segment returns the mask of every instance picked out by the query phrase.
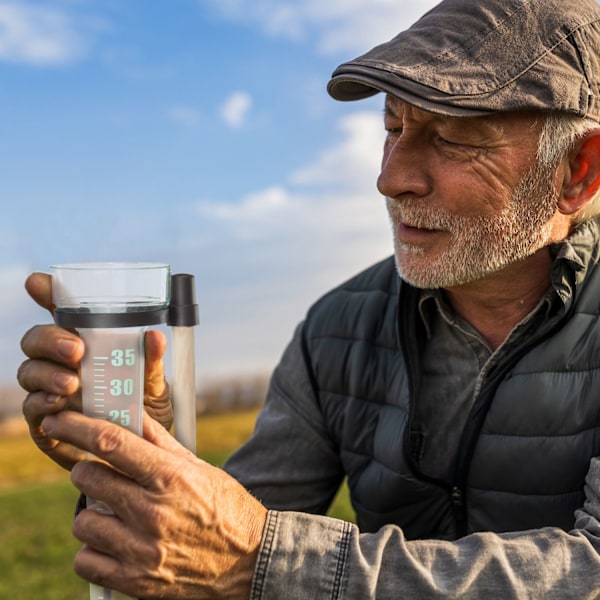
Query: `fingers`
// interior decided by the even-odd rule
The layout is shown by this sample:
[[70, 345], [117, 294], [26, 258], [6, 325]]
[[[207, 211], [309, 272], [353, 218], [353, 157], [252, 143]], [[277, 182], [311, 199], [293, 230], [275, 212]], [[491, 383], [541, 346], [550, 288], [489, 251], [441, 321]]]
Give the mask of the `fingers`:
[[22, 407], [23, 413], [31, 429], [39, 427], [44, 417], [50, 414], [53, 414], [64, 409], [66, 405], [66, 397], [55, 394], [48, 394], [44, 392], [36, 392], [27, 395]]
[[[74, 536], [88, 547], [105, 555], [119, 556], [122, 563], [129, 564], [140, 562], [150, 567], [155, 562], [157, 557], [152, 555], [148, 550], [148, 546], [137, 540], [119, 518], [107, 511], [105, 506], [100, 503], [96, 502], [78, 515], [73, 524], [72, 531]], [[83, 567], [83, 561], [79, 564]]]
[[29, 294], [36, 303], [52, 312], [54, 311], [54, 305], [52, 301], [52, 295], [51, 276], [44, 273], [32, 273], [27, 279], [25, 283], [25, 288]]
[[67, 396], [63, 394], [49, 393], [42, 391], [36, 391], [27, 395], [22, 406], [23, 415], [31, 428], [39, 427], [44, 417], [48, 415], [57, 413], [65, 409], [81, 411], [81, 401], [79, 395], [73, 396]]
[[65, 397], [41, 392], [37, 392], [28, 395], [23, 404], [23, 413], [28, 423], [31, 437], [36, 445], [53, 460], [66, 469], [71, 469], [74, 464], [83, 459], [87, 455], [78, 449], [50, 437], [43, 429], [41, 422], [45, 416], [59, 412], [68, 407], [69, 402]]
[[[166, 586], [171, 586], [174, 578], [172, 571], [168, 570], [160, 578], [161, 564], [165, 558], [156, 549], [133, 536], [118, 517], [105, 514], [100, 507], [97, 511], [93, 505], [80, 513], [73, 525], [73, 535], [86, 545], [77, 554], [74, 561], [74, 570], [79, 576], [100, 586], [120, 590], [136, 597], [149, 593], [150, 587], [146, 581], [160, 580]], [[152, 577], [148, 579], [148, 573], [152, 573]]]
[[124, 428], [102, 420], [90, 418], [70, 411], [48, 416], [42, 421], [42, 426], [47, 435], [91, 453], [108, 462], [121, 472], [135, 480], [143, 487], [152, 487], [158, 473], [169, 459], [163, 448], [191, 459], [195, 459], [194, 455], [178, 444], [160, 424], [149, 418], [144, 418], [144, 435], [151, 443]]
[[23, 336], [21, 343], [22, 350], [30, 358], [21, 364], [17, 373], [18, 382], [26, 391], [33, 392], [42, 390], [52, 394], [68, 396], [75, 394], [79, 388], [79, 379], [75, 372], [84, 352], [83, 342], [75, 334], [53, 325], [40, 325], [32, 328]]
[[[103, 588], [115, 589], [118, 585], [119, 590], [133, 597], [134, 594], [136, 599], [142, 590], [140, 587], [136, 577], [138, 573], [127, 572], [124, 564], [111, 556], [98, 551], [86, 544], [76, 555], [73, 564], [75, 572], [82, 578]], [[103, 517], [108, 520], [111, 517]], [[110, 597], [115, 597], [114, 593]]]
[[39, 358], [64, 364], [75, 369], [83, 356], [84, 352], [84, 345], [82, 340], [74, 333], [52, 324], [53, 325], [37, 325], [28, 330], [24, 335], [21, 341], [21, 348], [26, 355], [33, 360]]
[[[142, 495], [145, 491], [131, 479], [113, 468], [109, 465], [98, 460], [91, 460], [89, 458], [74, 465], [71, 474], [71, 482], [88, 498], [94, 498], [98, 503], [92, 507], [98, 512], [104, 514], [115, 514], [120, 518], [127, 521], [135, 528], [138, 524], [143, 502]], [[90, 539], [83, 539], [79, 536], [82, 542], [91, 543]], [[102, 550], [97, 544], [93, 546]]]
[[[79, 379], [75, 370], [83, 353], [83, 343], [76, 335], [53, 325], [41, 325], [32, 328], [23, 337], [21, 344], [24, 353], [30, 358], [22, 363], [17, 372], [17, 379], [22, 388], [29, 392], [23, 403], [22, 410], [29, 427], [31, 437], [38, 447], [53, 460], [66, 469], [71, 469], [73, 465], [84, 457], [83, 452], [48, 435], [41, 426], [42, 420], [48, 415], [57, 413], [65, 409], [80, 410], [81, 404], [79, 391], [80, 385]], [[34, 277], [33, 282], [42, 286], [46, 280], [41, 276], [38, 282]], [[40, 300], [44, 294], [43, 290], [39, 294]]]
[[79, 388], [79, 379], [75, 372], [56, 364], [38, 360], [26, 360], [19, 368], [17, 374], [17, 379], [22, 388], [29, 392], [44, 391], [50, 394], [69, 396], [76, 393]]

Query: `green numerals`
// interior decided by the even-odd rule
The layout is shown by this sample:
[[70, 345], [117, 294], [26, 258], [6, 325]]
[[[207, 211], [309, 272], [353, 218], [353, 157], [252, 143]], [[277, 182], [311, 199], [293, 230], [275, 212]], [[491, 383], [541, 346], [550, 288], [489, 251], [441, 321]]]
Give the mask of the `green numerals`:
[[128, 427], [131, 423], [130, 409], [124, 409], [122, 410], [113, 410], [109, 411], [109, 418], [111, 422], [116, 423], [124, 427]]
[[[136, 362], [136, 354], [134, 349], [114, 349], [111, 353], [111, 363], [113, 367], [131, 366], [135, 366]], [[134, 392], [134, 380], [129, 378], [125, 379], [112, 379], [110, 383], [110, 394], [113, 396], [131, 396]]]
[[123, 350], [119, 349], [116, 349], [111, 352], [111, 364], [117, 367], [125, 365], [126, 366], [135, 366], [136, 362], [136, 355], [134, 349], [127, 349]]
[[130, 378], [126, 379], [112, 379], [110, 382], [110, 392], [111, 396], [120, 396], [122, 395], [129, 396], [133, 395], [134, 391], [134, 380]]

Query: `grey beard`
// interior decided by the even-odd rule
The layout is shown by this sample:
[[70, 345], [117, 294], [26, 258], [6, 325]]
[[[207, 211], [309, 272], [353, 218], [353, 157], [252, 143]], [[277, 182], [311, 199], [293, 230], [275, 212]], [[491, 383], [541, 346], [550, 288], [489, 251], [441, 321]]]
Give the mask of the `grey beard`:
[[416, 287], [425, 288], [453, 287], [483, 278], [533, 254], [553, 241], [551, 218], [557, 209], [558, 193], [552, 182], [555, 166], [543, 167], [535, 165], [523, 177], [514, 190], [510, 204], [498, 214], [492, 216], [464, 217], [428, 205], [426, 199], [387, 199], [389, 213], [392, 224], [401, 221], [412, 226], [447, 231], [451, 240], [438, 256], [429, 256], [422, 247], [402, 243], [394, 236], [397, 271], [401, 277]]

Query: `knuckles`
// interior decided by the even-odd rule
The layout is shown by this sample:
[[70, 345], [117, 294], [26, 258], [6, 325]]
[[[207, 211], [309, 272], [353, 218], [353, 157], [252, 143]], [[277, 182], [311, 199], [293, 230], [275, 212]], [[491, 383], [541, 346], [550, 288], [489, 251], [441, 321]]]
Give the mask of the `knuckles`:
[[99, 431], [97, 433], [92, 444], [92, 452], [102, 457], [109, 456], [123, 446], [125, 439], [125, 430], [117, 425], [110, 427], [104, 427]]
[[28, 329], [25, 333], [21, 339], [20, 345], [22, 350], [25, 354], [29, 356], [33, 349], [37, 344], [42, 336], [43, 333], [48, 326], [46, 325], [35, 325]]

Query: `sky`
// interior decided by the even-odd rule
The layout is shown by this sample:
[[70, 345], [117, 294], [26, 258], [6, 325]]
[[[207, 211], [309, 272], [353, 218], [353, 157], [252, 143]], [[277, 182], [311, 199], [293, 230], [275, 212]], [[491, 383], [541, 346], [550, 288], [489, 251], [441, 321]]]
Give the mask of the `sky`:
[[383, 142], [382, 95], [356, 103], [337, 103], [325, 93], [330, 74], [339, 64], [394, 36], [436, 3], [423, 0], [0, 0], [0, 384], [13, 382], [22, 357], [19, 344], [22, 334], [35, 323], [50, 322], [50, 316], [31, 301], [22, 287], [27, 275], [56, 263], [92, 261], [154, 261], [170, 263], [173, 272], [194, 274], [201, 321], [196, 332], [198, 380], [270, 372], [311, 304], [323, 293], [392, 252], [391, 233], [384, 203], [375, 186]]

